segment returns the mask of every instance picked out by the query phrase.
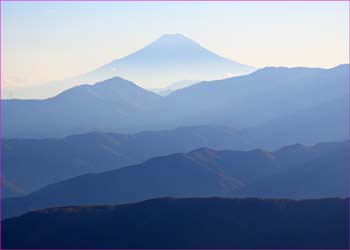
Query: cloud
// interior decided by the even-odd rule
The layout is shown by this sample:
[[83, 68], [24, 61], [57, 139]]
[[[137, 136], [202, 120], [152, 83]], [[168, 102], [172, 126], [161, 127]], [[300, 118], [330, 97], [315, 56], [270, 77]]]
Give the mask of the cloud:
[[225, 73], [224, 76], [226, 78], [234, 77], [238, 75], [230, 72], [227, 73]]

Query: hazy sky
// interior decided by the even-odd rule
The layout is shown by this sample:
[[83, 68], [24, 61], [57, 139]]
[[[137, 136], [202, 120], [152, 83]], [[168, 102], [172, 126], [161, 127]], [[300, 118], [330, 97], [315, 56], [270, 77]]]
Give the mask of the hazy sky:
[[293, 66], [332, 67], [349, 61], [348, 43], [349, 43], [348, 2], [200, 2], [151, 2], [145, 3], [137, 2], [19, 2], [2, 2], [2, 42], [3, 84], [12, 86], [33, 84], [62, 79], [89, 71], [115, 59], [123, 57], [153, 41], [165, 33], [181, 33], [196, 41], [205, 47], [221, 55], [239, 62], [259, 67], [270, 66]]

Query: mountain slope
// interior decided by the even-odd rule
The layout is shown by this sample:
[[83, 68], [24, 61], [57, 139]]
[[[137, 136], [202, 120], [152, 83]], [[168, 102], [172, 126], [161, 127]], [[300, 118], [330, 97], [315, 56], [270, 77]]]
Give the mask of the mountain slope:
[[[296, 133], [284, 133], [290, 136], [283, 139], [281, 143], [271, 143], [272, 147], [287, 145], [284, 143], [312, 143], [328, 140], [342, 140], [347, 138], [347, 133], [344, 129], [347, 124], [347, 97], [343, 94], [348, 93], [349, 65], [342, 65], [331, 69], [293, 68], [265, 68], [248, 75], [208, 82], [202, 82], [174, 92], [165, 98], [149, 92], [119, 78], [113, 78], [108, 86], [113, 86], [113, 90], [96, 91], [97, 86], [85, 86], [74, 88], [60, 95], [53, 98], [41, 101], [23, 101], [15, 100], [3, 101], [3, 134], [5, 138], [14, 137], [54, 137], [94, 131], [121, 132], [135, 132], [149, 130], [171, 129], [182, 126], [215, 125], [231, 126], [236, 129], [245, 129], [263, 126], [271, 122], [273, 127], [274, 122], [284, 124], [276, 132], [289, 130], [288, 123], [282, 121], [295, 118], [295, 124], [301, 123], [300, 131], [315, 127], [319, 127], [315, 132], [315, 136], [306, 137], [305, 141], [299, 141], [301, 137]], [[339, 124], [340, 131], [332, 129], [333, 124]], [[326, 119], [330, 112], [333, 120]], [[126, 84], [130, 88], [120, 87]], [[270, 137], [277, 137], [273, 133]], [[121, 88], [122, 93], [117, 92]]]
[[134, 248], [161, 249], [204, 248], [277, 249], [346, 249], [349, 245], [348, 213], [349, 203], [348, 199], [328, 199], [295, 201], [291, 200], [229, 199], [215, 198], [202, 198], [174, 199], [164, 198], [145, 201], [139, 203], [113, 206], [70, 207], [54, 208], [32, 212], [16, 218], [6, 220], [2, 222], [2, 236], [4, 248], [47, 248], [74, 248], [78, 249], [85, 248]]
[[44, 100], [8, 100], [2, 101], [3, 109], [3, 133], [5, 137], [44, 137], [52, 134], [61, 135], [89, 132], [97, 130], [102, 131], [110, 131], [118, 128], [121, 129], [132, 126], [144, 120], [150, 115], [150, 111], [161, 101], [161, 97], [151, 92], [146, 91], [133, 83], [118, 77], [114, 77], [105, 81], [97, 83], [94, 85], [82, 85], [68, 90], [52, 98]]
[[[121, 59], [116, 60], [98, 69], [94, 74], [108, 74], [112, 72], [137, 82], [143, 83], [142, 86], [152, 86], [156, 85], [161, 86], [165, 83], [169, 83], [186, 79], [190, 80], [201, 79], [209, 79], [224, 78], [227, 73], [238, 75], [247, 74], [253, 72], [254, 68], [249, 66], [243, 65], [220, 56], [204, 48], [197, 43], [186, 37], [180, 34], [166, 34], [161, 37], [144, 48], [133, 53]], [[157, 74], [157, 78], [152, 77]]]
[[3, 217], [11, 217], [32, 209], [44, 208], [52, 206], [90, 204], [122, 203], [138, 201], [163, 196], [193, 197], [200, 196], [229, 196], [238, 189], [262, 176], [267, 176], [275, 173], [278, 167], [268, 153], [259, 150], [249, 151], [215, 151], [204, 148], [184, 154], [176, 154], [154, 158], [140, 164], [98, 174], [88, 174], [49, 185], [38, 191], [23, 197], [5, 199], [3, 203]]
[[349, 167], [349, 147], [344, 147], [344, 148], [311, 160], [300, 166], [293, 168], [288, 168], [264, 179], [258, 181], [252, 185], [242, 188], [239, 195], [243, 197], [263, 197], [274, 198], [285, 197], [301, 199], [310, 198], [335, 197], [348, 197], [349, 195], [348, 189], [349, 181], [349, 175], [348, 171]]
[[49, 96], [54, 96], [67, 89], [82, 84], [99, 82], [112, 77], [119, 76], [138, 83], [146, 89], [163, 87], [177, 81], [187, 80], [206, 79], [208, 80], [224, 78], [228, 74], [238, 75], [247, 74], [252, 72], [256, 69], [251, 66], [243, 65], [220, 56], [204, 48], [197, 43], [181, 34], [165, 34], [145, 47], [123, 58], [117, 59], [94, 70], [73, 78], [63, 80], [45, 84], [37, 87], [30, 87], [26, 89], [18, 90], [15, 98], [46, 98]]
[[348, 96], [343, 96], [325, 103], [319, 104], [305, 110], [284, 116], [255, 127], [245, 129], [240, 132], [243, 138], [248, 142], [259, 147], [267, 148], [272, 150], [278, 148], [282, 145], [286, 145], [298, 142], [309, 145], [317, 143], [321, 141], [342, 140], [349, 137], [348, 129], [349, 127], [349, 100]]
[[[261, 69], [249, 75], [208, 82], [202, 82], [180, 90], [176, 91], [165, 97], [166, 103], [162, 115], [164, 123], [174, 126], [181, 124], [189, 125], [194, 124], [225, 124], [237, 128], [246, 128], [261, 125], [270, 121], [290, 115], [305, 111], [318, 105], [325, 104], [339, 98], [343, 98], [345, 93], [348, 93], [349, 65], [342, 65], [331, 69], [303, 68], [267, 68]], [[173, 110], [168, 116], [166, 110]], [[335, 117], [340, 120], [343, 117]]]
[[[195, 150], [185, 154], [175, 154], [154, 158], [140, 164], [97, 174], [88, 174], [49, 185], [44, 188], [23, 197], [4, 199], [3, 204], [3, 218], [15, 216], [30, 210], [54, 206], [73, 205], [109, 204], [131, 202], [164, 196], [190, 197], [201, 196], [254, 196], [265, 197], [265, 192], [258, 191], [267, 189], [266, 196], [275, 190], [280, 190], [283, 195], [277, 197], [290, 197], [297, 198], [306, 196], [311, 197], [345, 196], [347, 191], [347, 167], [348, 161], [347, 156], [348, 142], [325, 144], [308, 147], [301, 153], [298, 148], [282, 149], [273, 153], [261, 150], [243, 151], [217, 151], [205, 148]], [[285, 173], [291, 173], [292, 181], [279, 181]], [[323, 161], [329, 154], [328, 161]], [[259, 185], [267, 180], [266, 185]], [[246, 192], [252, 188], [251, 194]], [[320, 190], [314, 194], [313, 190]], [[298, 154], [298, 159], [293, 158]], [[311, 165], [316, 167], [307, 167]]]
[[243, 150], [249, 148], [240, 137], [238, 133], [232, 129], [224, 127], [216, 127], [201, 126], [197, 127], [185, 127], [172, 130], [142, 132], [134, 134], [94, 133], [70, 136], [62, 139], [3, 139], [2, 172], [4, 180], [2, 192], [2, 196], [8, 196], [29, 193], [46, 185], [79, 175], [94, 172], [100, 172], [118, 168], [128, 165], [142, 162], [152, 157], [188, 151], [202, 147], [209, 147], [219, 149]]

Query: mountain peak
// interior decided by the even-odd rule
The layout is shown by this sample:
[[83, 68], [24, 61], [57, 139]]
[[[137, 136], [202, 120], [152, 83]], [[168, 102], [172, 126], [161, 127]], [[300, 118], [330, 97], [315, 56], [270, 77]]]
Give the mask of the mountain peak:
[[104, 87], [121, 87], [125, 86], [131, 87], [129, 86], [135, 87], [139, 87], [139, 86], [132, 82], [123, 78], [118, 76], [114, 76], [114, 77], [98, 82], [94, 84], [93, 85], [93, 86]]
[[167, 33], [163, 34], [160, 38], [184, 38], [188, 39], [186, 36], [180, 33]]
[[146, 88], [156, 88], [163, 87], [171, 82], [186, 80], [201, 79], [206, 79], [210, 80], [223, 78], [229, 73], [236, 75], [241, 75], [251, 73], [255, 68], [247, 65], [243, 65], [223, 57], [212, 52], [193, 40], [182, 34], [176, 33], [168, 33], [161, 36], [144, 47], [122, 58], [113, 61], [89, 73], [94, 79], [101, 78], [105, 79], [117, 75], [135, 82], [139, 83]]
[[167, 33], [165, 34], [164, 34], [159, 38], [156, 40], [165, 39], [184, 39], [192, 41], [192, 40], [187, 37], [184, 35], [180, 33]]
[[182, 34], [178, 33], [173, 33], [175, 34], [166, 33], [168, 34], [165, 34], [160, 37], [152, 43], [151, 44], [155, 45], [153, 44], [160, 45], [158, 44], [165, 46], [163, 45], [177, 46], [186, 44], [187, 45], [193, 45], [200, 46], [199, 44]]

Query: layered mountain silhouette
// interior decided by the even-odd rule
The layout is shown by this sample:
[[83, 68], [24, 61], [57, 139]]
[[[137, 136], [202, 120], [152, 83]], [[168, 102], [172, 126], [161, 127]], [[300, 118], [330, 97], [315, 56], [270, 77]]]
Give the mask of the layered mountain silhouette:
[[[349, 173], [348, 174], [349, 158], [349, 147], [345, 147], [331, 153], [327, 153], [314, 159], [308, 161], [304, 164], [296, 167], [288, 168], [284, 169], [278, 173], [258, 181], [252, 185], [244, 187], [240, 192], [239, 196], [247, 197], [273, 197], [286, 197], [299, 199], [302, 198], [327, 197], [348, 197]], [[298, 157], [302, 157], [300, 153]]]
[[113, 78], [93, 85], [82, 85], [68, 90], [55, 97], [44, 100], [6, 100], [2, 102], [3, 106], [3, 132], [5, 137], [10, 137], [14, 136], [19, 138], [32, 137], [55, 134], [56, 136], [88, 132], [97, 130], [102, 131], [112, 131], [118, 128], [126, 128], [142, 122], [150, 116], [150, 111], [154, 109], [161, 100], [161, 97], [151, 92], [144, 90], [133, 83], [118, 77]]
[[[182, 89], [175, 92], [166, 97], [166, 110], [173, 110], [169, 119], [169, 124], [211, 124], [215, 123], [224, 124], [238, 128], [245, 128], [259, 126], [275, 120], [305, 112], [309, 110], [345, 97], [348, 92], [349, 65], [342, 65], [328, 70], [313, 68], [264, 68], [246, 76], [235, 77], [216, 81], [198, 83], [187, 88]], [[341, 118], [346, 117], [347, 105], [343, 105]], [[317, 126], [322, 126], [322, 124], [317, 124]]]
[[349, 245], [348, 211], [349, 207], [349, 199], [333, 199], [303, 200], [299, 201], [282, 199], [278, 200], [256, 199], [189, 198], [182, 199], [161, 198], [138, 203], [113, 206], [65, 207], [53, 208], [31, 212], [19, 217], [6, 220], [2, 222], [2, 248], [31, 249], [81, 249], [85, 248], [98, 249], [108, 248], [157, 249], [211, 248], [216, 249], [232, 248], [239, 249], [255, 249], [259, 248], [274, 249], [347, 249]]
[[241, 137], [245, 139], [245, 141], [258, 147], [262, 147], [272, 149], [276, 149], [282, 145], [292, 144], [296, 142], [300, 142], [309, 145], [317, 142], [324, 141], [341, 140], [345, 138], [349, 138], [349, 97], [345, 95], [331, 101], [317, 105], [302, 111], [296, 113], [272, 120], [264, 124], [242, 130], [240, 133]]
[[141, 132], [136, 134], [91, 133], [71, 136], [60, 139], [6, 139], [2, 141], [2, 166], [3, 183], [2, 196], [23, 195], [43, 187], [49, 184], [80, 175], [93, 172], [100, 172], [142, 162], [152, 157], [190, 151], [202, 147], [207, 147], [219, 149], [243, 150], [251, 147], [245, 143], [237, 132], [230, 128], [222, 127], [197, 126], [199, 127], [186, 127], [170, 130]]
[[207, 79], [208, 80], [224, 78], [228, 75], [238, 75], [247, 74], [252, 72], [257, 68], [250, 66], [241, 64], [218, 55], [204, 48], [194, 41], [181, 34], [165, 34], [145, 47], [123, 58], [117, 59], [98, 68], [92, 71], [79, 76], [34, 87], [17, 90], [15, 98], [45, 98], [53, 96], [69, 88], [82, 84], [99, 82], [117, 76], [122, 77], [138, 83], [145, 88], [157, 88], [164, 87], [174, 82], [185, 80]]
[[178, 249], [187, 248], [284, 249], [345, 249], [349, 248], [349, 140], [349, 64], [328, 69], [297, 67], [268, 67], [259, 69], [233, 61], [212, 52], [181, 34], [166, 34], [138, 51], [79, 76], [36, 87], [30, 87], [16, 93], [16, 98], [36, 98], [1, 100], [1, 128], [2, 204], [1, 248], [61, 249], [72, 248], [111, 249], [115, 248]]
[[[231, 126], [237, 129], [249, 129], [247, 135], [251, 132], [257, 142], [267, 140], [259, 138], [259, 129], [264, 132], [266, 124], [272, 123], [271, 128], [267, 133], [272, 140], [276, 137], [273, 133], [278, 126], [276, 132], [283, 135], [265, 146], [278, 147], [291, 143], [316, 143], [320, 141], [346, 139], [348, 134], [344, 128], [348, 128], [348, 108], [347, 101], [349, 70], [349, 65], [342, 65], [331, 69], [293, 68], [264, 68], [249, 75], [209, 82], [202, 82], [174, 92], [166, 97], [162, 97], [138, 87], [132, 83], [117, 77], [91, 86], [86, 85], [71, 89], [53, 98], [45, 100], [3, 100], [3, 134], [4, 138], [15, 137], [44, 137], [61, 136], [92, 131], [121, 132], [133, 132], [169, 128], [175, 128], [180, 126], [219, 125]], [[313, 136], [302, 137], [311, 127], [317, 127]], [[298, 128], [298, 132], [287, 133], [290, 129], [290, 119]], [[326, 117], [331, 113], [332, 119]]]
[[84, 175], [53, 184], [51, 184], [40, 190], [23, 197], [4, 199], [3, 204], [3, 218], [15, 216], [31, 210], [55, 206], [105, 204], [127, 203], [165, 196], [185, 197], [214, 196], [234, 197], [239, 196], [299, 198], [347, 197], [347, 177], [348, 155], [349, 145], [347, 141], [339, 143], [324, 143], [309, 147], [294, 145], [272, 152], [262, 150], [242, 151], [232, 151], [228, 150], [220, 151], [204, 148], [185, 153], [174, 154], [166, 156], [153, 158], [140, 164], [102, 173]]

